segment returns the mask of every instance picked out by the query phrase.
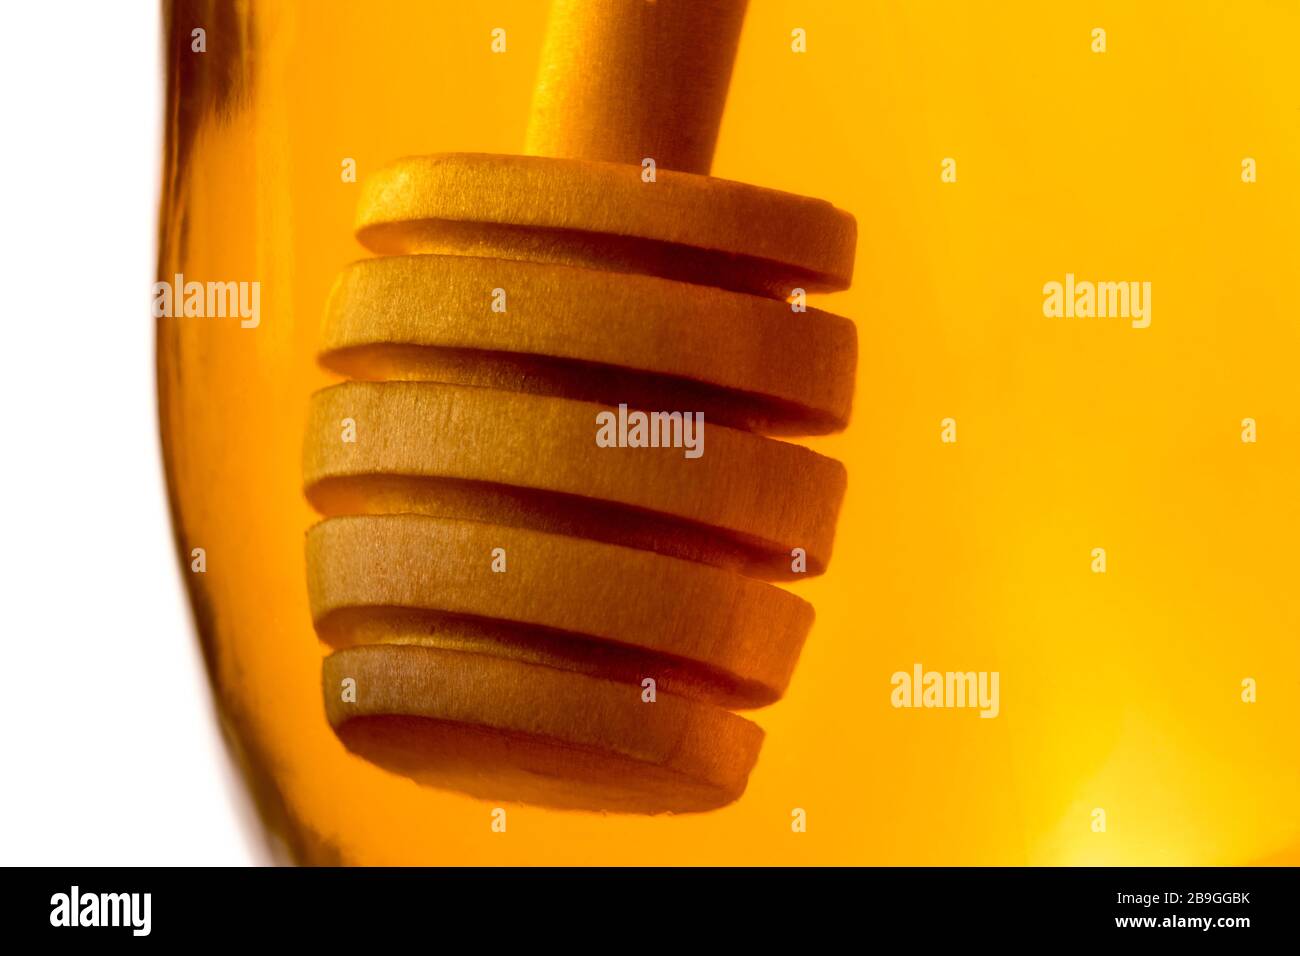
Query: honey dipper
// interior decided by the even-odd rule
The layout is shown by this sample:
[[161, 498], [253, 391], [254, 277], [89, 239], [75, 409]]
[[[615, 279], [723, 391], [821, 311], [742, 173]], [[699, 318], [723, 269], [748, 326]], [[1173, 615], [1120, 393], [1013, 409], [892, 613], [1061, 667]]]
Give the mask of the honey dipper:
[[[325, 518], [306, 537], [310, 602], [317, 633], [332, 651], [322, 666], [327, 718], [347, 747], [373, 762], [422, 782], [488, 799], [626, 812], [692, 811], [722, 806], [743, 793], [763, 731], [731, 711], [768, 704], [783, 695], [814, 615], [806, 601], [771, 583], [825, 570], [846, 478], [840, 463], [771, 436], [828, 433], [847, 423], [857, 358], [853, 323], [816, 309], [792, 310], [797, 293], [846, 289], [851, 277], [856, 231], [854, 218], [824, 202], [708, 176], [744, 11], [744, 0], [557, 0], [552, 9], [525, 155], [445, 154], [400, 160], [365, 181], [357, 218], [357, 238], [378, 257], [351, 264], [337, 279], [323, 318], [321, 363], [348, 380], [312, 396], [305, 450], [305, 494]], [[691, 459], [678, 447], [601, 447], [596, 440], [599, 413], [703, 412], [703, 454]]]

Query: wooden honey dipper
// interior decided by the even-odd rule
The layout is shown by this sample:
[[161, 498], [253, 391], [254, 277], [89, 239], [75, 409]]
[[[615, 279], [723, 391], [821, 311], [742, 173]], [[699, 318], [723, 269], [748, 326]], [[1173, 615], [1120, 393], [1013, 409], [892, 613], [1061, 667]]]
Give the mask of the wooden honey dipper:
[[[814, 615], [808, 603], [767, 581], [788, 579], [825, 570], [846, 478], [840, 463], [766, 435], [825, 434], [847, 424], [857, 358], [853, 323], [816, 309], [792, 313], [791, 295], [848, 287], [856, 238], [855, 220], [827, 203], [708, 176], [745, 6], [744, 0], [558, 0], [552, 8], [525, 156], [447, 154], [400, 160], [366, 181], [358, 212], [358, 239], [381, 257], [353, 263], [337, 278], [323, 321], [321, 363], [350, 380], [313, 395], [305, 447], [305, 494], [325, 518], [307, 534], [307, 567], [313, 622], [332, 652], [323, 663], [327, 719], [350, 750], [394, 771], [484, 798], [588, 809], [646, 812], [706, 810], [737, 799], [757, 758], [763, 731], [730, 710], [764, 705], [783, 694]], [[621, 404], [635, 411], [704, 412], [704, 454], [689, 459], [680, 447], [600, 447], [596, 415]]]

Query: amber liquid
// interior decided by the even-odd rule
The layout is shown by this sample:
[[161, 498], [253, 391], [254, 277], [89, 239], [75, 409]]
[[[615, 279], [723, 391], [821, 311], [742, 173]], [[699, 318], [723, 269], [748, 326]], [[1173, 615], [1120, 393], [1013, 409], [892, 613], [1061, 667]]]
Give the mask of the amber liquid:
[[[364, 253], [351, 234], [358, 186], [342, 174], [352, 159], [359, 179], [397, 157], [443, 151], [520, 152], [547, 10], [537, 1], [233, 3], [214, 0], [169, 6], [167, 131], [158, 277], [260, 282], [260, 326], [245, 330], [237, 319], [163, 318], [156, 320], [161, 427], [177, 540], [220, 717], [272, 838], [305, 863], [983, 864], [1296, 862], [1299, 787], [1295, 564], [1298, 422], [1294, 402], [1295, 333], [1281, 285], [1297, 258], [1294, 124], [1293, 11], [1256, 11], [1239, 50], [1199, 18], [1178, 27], [1213, 56], [1184, 57], [1155, 10], [1111, 11], [1112, 52], [1090, 60], [1086, 31], [1054, 8], [955, 14], [951, 5], [751, 3], [719, 142], [714, 174], [830, 200], [860, 218], [855, 288], [815, 304], [858, 320], [862, 351], [854, 426], [810, 445], [845, 462], [851, 478], [830, 573], [796, 587], [819, 615], [786, 698], [756, 715], [769, 736], [744, 798], [720, 811], [669, 818], [517, 809], [506, 835], [491, 831], [491, 804], [390, 774], [347, 751], [324, 720], [320, 645], [308, 612], [302, 536], [317, 518], [302, 494], [302, 445], [309, 394], [332, 380], [316, 365], [321, 310], [338, 269]], [[1103, 277], [1156, 279], [1156, 318], [1148, 331], [1053, 323], [1039, 313], [1041, 285], [1079, 263]], [[893, 710], [888, 699], [891, 672], [924, 667], [1002, 672], [1001, 716]], [[1062, 102], [1077, 116], [1108, 117], [1116, 137], [1086, 131], [1063, 148]], [[1234, 172], [1247, 149], [1276, 177], [1247, 187]], [[1262, 422], [1257, 446], [1238, 442], [1235, 423], [1248, 414]], [[792, 25], [808, 28], [808, 54], [792, 58], [788, 38]], [[1110, 547], [1110, 572], [1089, 573], [1089, 548]], [[491, 29], [509, 28], [509, 54], [490, 53]], [[956, 154], [958, 183], [942, 184], [940, 159]], [[940, 421], [957, 419], [959, 443], [940, 444]], [[1259, 704], [1241, 702], [1240, 681], [1258, 680]], [[807, 833], [791, 832], [792, 809], [808, 811]], [[1097, 806], [1110, 816], [1106, 834], [1088, 826]], [[206, 52], [192, 51], [194, 28], [206, 29]], [[194, 548], [204, 549], [206, 570], [191, 571]]]

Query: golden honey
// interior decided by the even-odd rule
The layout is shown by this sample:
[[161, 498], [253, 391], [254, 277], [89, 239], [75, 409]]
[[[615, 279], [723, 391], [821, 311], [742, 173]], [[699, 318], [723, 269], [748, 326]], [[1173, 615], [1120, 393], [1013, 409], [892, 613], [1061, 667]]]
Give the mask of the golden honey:
[[[744, 713], [765, 735], [743, 795], [715, 810], [671, 815], [562, 809], [420, 779], [349, 751], [332, 730], [321, 697], [322, 657], [356, 649], [323, 647], [314, 627], [304, 550], [320, 517], [303, 493], [303, 453], [314, 393], [346, 377], [367, 384], [462, 377], [459, 389], [528, 377], [537, 396], [567, 394], [575, 378], [536, 360], [491, 370], [461, 360], [454, 322], [436, 343], [399, 307], [366, 322], [341, 299], [331, 324], [331, 289], [366, 253], [352, 233], [370, 185], [399, 158], [463, 152], [511, 157], [527, 146], [547, 28], [543, 4], [176, 4], [169, 9], [169, 102], [158, 279], [260, 282], [259, 326], [241, 329], [238, 318], [158, 317], [160, 415], [178, 544], [219, 712], [270, 831], [303, 863], [1243, 863], [1296, 861], [1297, 600], [1291, 582], [1299, 429], [1292, 386], [1297, 337], [1286, 307], [1300, 195], [1286, 170], [1296, 168], [1292, 10], [1262, 7], [1227, 31], [1207, 12], [1171, 24], [1155, 10], [1106, 8], [1096, 25], [1055, 7], [753, 3], [744, 17], [710, 175], [824, 200], [858, 217], [852, 287], [830, 295], [805, 271], [812, 309], [756, 319], [755, 335], [780, 362], [721, 362], [699, 405], [667, 404], [655, 375], [708, 376], [697, 347], [643, 349], [653, 366], [632, 405], [705, 409], [708, 463], [714, 428], [782, 435], [846, 465], [847, 484], [825, 575], [776, 584], [815, 606], [817, 617], [779, 701]], [[1066, 275], [1152, 282], [1151, 324], [1046, 317], [1042, 288]], [[1000, 713], [892, 706], [890, 675], [923, 671], [1000, 673]], [[823, 337], [840, 327], [827, 315], [853, 317], [860, 344], [852, 422], [835, 376], [808, 376], [799, 321]], [[577, 244], [540, 261], [601, 277], [642, 250]], [[730, 573], [753, 556], [708, 534], [674, 557]], [[514, 236], [480, 231], [473, 240], [525, 272], [540, 260]], [[552, 530], [598, 545], [603, 519], [547, 511]], [[350, 514], [360, 502], [424, 501], [409, 488], [374, 486], [329, 506]], [[724, 290], [776, 300], [744, 263], [721, 273]], [[727, 402], [739, 370], [768, 372], [758, 400]], [[738, 318], [686, 296], [718, 341]], [[420, 255], [466, 237], [411, 230], [400, 235]], [[565, 307], [536, 331], [538, 354], [564, 340]], [[672, 263], [637, 282], [706, 287]], [[714, 680], [692, 675], [729, 702], [772, 695]], [[570, 348], [573, 362], [608, 359], [595, 339]], [[559, 638], [528, 653], [583, 659]], [[506, 496], [477, 508], [538, 513]], [[206, 53], [191, 52], [193, 25], [207, 29]], [[445, 350], [423, 366], [404, 348]], [[1092, 28], [1108, 33], [1106, 53], [1091, 51]], [[780, 230], [754, 227], [755, 241], [777, 242]], [[392, 633], [397, 621], [369, 620], [373, 633]], [[1094, 549], [1107, 551], [1106, 572], [1092, 571]], [[1257, 162], [1258, 181], [1242, 180], [1244, 159]], [[643, 156], [596, 158], [635, 167]], [[495, 631], [461, 638], [501, 644]], [[585, 399], [610, 401], [597, 381]]]

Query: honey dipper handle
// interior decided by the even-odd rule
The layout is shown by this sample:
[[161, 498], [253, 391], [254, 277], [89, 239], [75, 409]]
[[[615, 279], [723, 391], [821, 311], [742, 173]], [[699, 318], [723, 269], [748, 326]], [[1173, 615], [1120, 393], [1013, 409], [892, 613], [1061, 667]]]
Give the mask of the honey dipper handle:
[[646, 156], [654, 159], [657, 167], [705, 174], [709, 172], [747, 0], [553, 0], [525, 146], [528, 154], [640, 165]]

